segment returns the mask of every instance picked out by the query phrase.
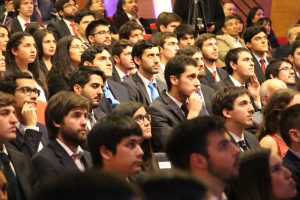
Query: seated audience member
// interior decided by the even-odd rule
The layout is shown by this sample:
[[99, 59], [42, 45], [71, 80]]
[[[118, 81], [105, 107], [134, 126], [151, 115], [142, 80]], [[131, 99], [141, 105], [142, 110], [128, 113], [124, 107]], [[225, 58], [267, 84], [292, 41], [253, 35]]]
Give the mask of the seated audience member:
[[112, 75], [112, 67], [111, 56], [108, 50], [105, 46], [95, 45], [90, 47], [84, 51], [81, 57], [81, 65], [88, 66], [96, 67], [102, 71], [107, 79], [104, 83], [103, 90], [103, 97], [101, 100], [99, 107], [95, 109], [103, 112], [107, 114], [111, 113], [113, 108], [121, 102], [129, 101], [129, 96], [128, 89], [122, 85], [109, 79]]
[[239, 31], [239, 35], [241, 38], [244, 31], [245, 27], [245, 23], [240, 15], [236, 14], [236, 16], [239, 22], [238, 31], [239, 29], [238, 33]]
[[165, 199], [174, 200], [194, 200], [207, 199], [209, 195], [209, 190], [206, 185], [201, 179], [197, 178], [190, 174], [177, 171], [161, 174], [156, 174], [146, 179], [141, 184], [141, 189], [145, 196], [145, 200], [167, 200]]
[[182, 48], [188, 45], [194, 45], [195, 37], [196, 37], [196, 33], [194, 29], [191, 25], [187, 24], [181, 24], [175, 28], [173, 32], [176, 34], [178, 42], [179, 47]]
[[135, 72], [136, 68], [131, 53], [132, 53], [133, 45], [129, 40], [122, 39], [120, 40], [115, 42], [112, 46], [111, 50], [114, 62], [115, 65], [113, 66], [112, 77], [111, 77], [113, 81], [120, 83], [125, 80], [132, 74]]
[[288, 60], [289, 59], [293, 64], [293, 65], [295, 72], [295, 82], [297, 90], [300, 90], [300, 73], [299, 75], [300, 69], [300, 57], [298, 56], [300, 53], [300, 39], [299, 41], [295, 41], [291, 46], [289, 52]]
[[4, 56], [6, 49], [7, 45], [10, 35], [9, 31], [7, 27], [1, 24], [0, 25], [0, 33], [2, 37], [0, 37], [0, 52], [1, 50]]
[[265, 17], [265, 13], [263, 9], [264, 8], [258, 7], [254, 7], [250, 9], [248, 14], [247, 17], [246, 22], [246, 26], [247, 28], [253, 26], [254, 26], [255, 23], [261, 18]]
[[[74, 22], [77, 29], [78, 35], [77, 35], [81, 40], [84, 44], [86, 48], [90, 46], [90, 44], [85, 34], [86, 29], [89, 23], [95, 20], [95, 13], [86, 9], [82, 9], [75, 14], [74, 18]], [[102, 0], [100, 0], [101, 3]]]
[[71, 36], [67, 36], [59, 40], [53, 60], [53, 66], [48, 75], [48, 80], [49, 96], [52, 96], [60, 91], [70, 91], [70, 77], [71, 73], [77, 69], [81, 61], [81, 56], [84, 50], [84, 46], [82, 42], [78, 37]]
[[292, 173], [294, 179], [296, 183], [296, 187], [298, 192], [296, 197], [293, 199], [297, 200], [300, 199], [300, 167], [299, 165], [300, 159], [298, 155], [300, 151], [299, 148], [300, 145], [299, 140], [299, 133], [300, 129], [299, 125], [300, 115], [300, 105], [294, 105], [287, 109], [282, 112], [280, 122], [279, 120], [280, 133], [283, 139], [286, 143], [288, 145], [289, 149], [287, 153], [283, 159], [283, 162], [284, 166], [288, 168]]
[[271, 61], [266, 70], [266, 74], [265, 74], [267, 79], [271, 79], [276, 78], [285, 82], [288, 87], [294, 89], [296, 89], [295, 80], [295, 73], [292, 62], [286, 58], [279, 58], [281, 59], [276, 59]]
[[29, 35], [33, 35], [37, 30], [44, 30], [46, 29], [45, 25], [39, 22], [30, 22], [27, 27], [26, 26], [25, 32], [31, 34]]
[[53, 65], [53, 59], [56, 49], [56, 41], [52, 32], [48, 30], [44, 29], [43, 30], [39, 30], [34, 33], [33, 36], [35, 40], [36, 44], [36, 48], [37, 48], [41, 71], [43, 72], [45, 77], [47, 77]]
[[142, 130], [138, 124], [130, 117], [122, 115], [110, 115], [106, 117], [99, 120], [95, 125], [88, 136], [88, 144], [92, 157], [95, 168], [100, 169], [104, 171], [114, 173], [126, 179], [141, 172], [142, 160], [144, 153], [140, 145], [143, 138], [143, 134]]
[[76, 172], [63, 174], [53, 178], [43, 184], [36, 192], [33, 199], [36, 200], [54, 200], [64, 200], [68, 199], [77, 200], [96, 200], [94, 199], [109, 200], [115, 199], [122, 200], [126, 200], [141, 199], [137, 197], [139, 196], [134, 188], [124, 180], [112, 174], [104, 172], [88, 171], [90, 172], [82, 173]]
[[95, 67], [80, 67], [79, 69], [71, 74], [70, 82], [71, 90], [75, 92], [77, 94], [81, 95], [86, 98], [89, 102], [90, 106], [90, 110], [88, 111], [87, 120], [87, 130], [91, 130], [93, 126], [99, 118], [100, 119], [107, 115], [106, 114], [96, 109], [99, 105], [100, 104], [103, 93], [102, 89], [106, 80], [103, 72], [98, 69]]
[[[12, 35], [8, 41], [5, 55], [5, 59], [6, 69], [5, 74], [8, 75], [13, 74], [19, 72], [27, 72], [31, 74], [36, 82], [36, 85], [41, 92], [41, 94], [38, 99], [45, 102], [48, 95], [48, 90], [45, 77], [41, 70], [40, 71], [40, 66], [37, 54], [36, 44], [33, 36], [27, 33], [23, 32], [19, 32]], [[25, 51], [27, 56], [24, 57]]]
[[214, 97], [212, 104], [212, 112], [216, 115], [224, 118], [225, 122], [225, 126], [232, 140], [236, 145], [240, 147], [241, 151], [246, 151], [253, 148], [259, 148], [260, 146], [258, 141], [254, 135], [245, 129], [250, 128], [253, 126], [252, 116], [254, 112], [254, 107], [253, 109], [252, 103], [246, 89], [243, 87], [230, 86], [218, 91]]
[[157, 32], [152, 38], [153, 41], [159, 46], [160, 52], [160, 58], [159, 67], [160, 65], [159, 73], [155, 75], [157, 79], [165, 83], [164, 72], [166, 63], [172, 58], [174, 57], [179, 49], [178, 42], [177, 38], [175, 33], [167, 32]]
[[218, 49], [216, 37], [214, 34], [209, 33], [205, 33], [200, 35], [197, 38], [194, 45], [199, 48], [202, 53], [203, 57], [203, 60], [205, 68], [205, 77], [200, 78], [200, 82], [207, 85], [214, 84], [212, 83], [218, 82], [224, 79], [228, 76], [227, 72], [216, 65], [216, 61], [218, 60]]
[[16, 125], [16, 139], [11, 141], [7, 144], [9, 147], [22, 152], [29, 157], [31, 157], [48, 144], [48, 133], [44, 124], [38, 123], [37, 104], [37, 99], [40, 94], [40, 90], [36, 87], [36, 83], [30, 74], [24, 72], [20, 72], [5, 77], [0, 85], [0, 91], [14, 95], [15, 101], [14, 107], [18, 121]]
[[144, 39], [143, 32], [143, 28], [137, 23], [133, 21], [129, 21], [125, 23], [120, 27], [119, 34], [119, 39], [126, 39], [130, 41], [131, 43], [135, 44], [135, 43]]
[[268, 40], [265, 27], [259, 26], [251, 26], [244, 31], [243, 35], [244, 41], [249, 50], [251, 51], [255, 68], [255, 73], [258, 80], [260, 84], [265, 81], [265, 72], [270, 60], [267, 56], [268, 48]]
[[160, 32], [173, 32], [176, 27], [181, 24], [182, 20], [181, 19], [176, 13], [170, 12], [163, 12], [159, 14], [156, 21], [157, 31]]
[[143, 138], [141, 144], [141, 148], [142, 148], [144, 152], [142, 166], [142, 171], [145, 172], [151, 172], [151, 173], [157, 170], [158, 168], [157, 162], [154, 157], [151, 144], [152, 133], [151, 132], [151, 115], [147, 113], [146, 108], [141, 103], [132, 101], [128, 101], [120, 104], [113, 110], [113, 114], [117, 114], [124, 115], [131, 117], [138, 123], [141, 128], [143, 132]]
[[4, 0], [2, 5], [0, 6], [4, 8], [3, 12], [1, 12], [0, 18], [0, 22], [3, 26], [7, 27], [7, 29], [11, 27], [11, 24], [10, 26], [12, 19], [13, 21], [14, 13], [13, 0]]
[[7, 180], [7, 186], [1, 184], [1, 194], [4, 188], [7, 188], [7, 193], [8, 199], [32, 199], [33, 190], [37, 185], [37, 177], [28, 157], [18, 151], [15, 150], [6, 145], [7, 142], [17, 139], [16, 138], [17, 123], [18, 121], [15, 115], [15, 110], [13, 106], [15, 102], [15, 98], [10, 94], [0, 92], [0, 127], [1, 125], [0, 133], [1, 137], [0, 142], [0, 160], [2, 164], [1, 168]]
[[121, 83], [128, 88], [129, 92], [130, 99], [136, 101], [143, 103], [145, 106], [149, 106], [159, 95], [165, 88], [165, 83], [154, 77], [159, 71], [160, 54], [158, 45], [152, 41], [148, 40], [143, 40], [138, 42], [133, 46], [132, 55], [134, 61], [138, 69], [138, 71]]
[[78, 11], [78, 7], [76, 1], [74, 0], [56, 0], [55, 3], [55, 7], [57, 12], [60, 17], [61, 18], [54, 21], [54, 20], [48, 24], [47, 29], [51, 30], [54, 34], [56, 40], [58, 41], [62, 38], [69, 35], [76, 36], [77, 32], [76, 27], [74, 21], [74, 17], [77, 11]]
[[235, 4], [231, 2], [227, 2], [223, 4], [223, 9], [225, 17], [231, 15], [236, 15], [237, 13], [237, 9]]
[[224, 34], [216, 36], [219, 52], [218, 61], [218, 65], [222, 67], [225, 66], [225, 57], [228, 51], [234, 48], [242, 47], [246, 47], [244, 40], [240, 38], [239, 33], [239, 18], [235, 15], [229, 15], [231, 16], [226, 16], [225, 19], [224, 23], [222, 27], [222, 30]]
[[295, 185], [291, 172], [287, 168], [283, 166], [282, 162], [276, 154], [272, 154], [270, 150], [264, 149], [258, 149], [256, 150], [251, 150], [242, 154], [241, 153], [240, 162], [239, 176], [237, 181], [232, 184], [229, 190], [229, 199], [238, 200], [244, 200], [259, 199], [272, 200], [276, 199], [289, 200], [296, 196], [297, 191]]
[[283, 45], [282, 45], [275, 50], [273, 57], [276, 58], [288, 57], [290, 55], [289, 52], [290, 49], [292, 44], [296, 41], [296, 36], [300, 34], [300, 24], [293, 24], [288, 28], [287, 32], [286, 37], [287, 35], [288, 43]]
[[288, 150], [288, 148], [286, 144], [282, 138], [279, 131], [279, 123], [280, 115], [283, 111], [285, 109], [293, 105], [300, 103], [300, 95], [298, 91], [291, 89], [281, 89], [276, 91], [270, 96], [266, 105], [263, 111], [263, 120], [262, 124], [261, 129], [258, 134], [258, 138], [262, 147], [271, 149], [272, 153], [276, 154], [282, 159], [285, 155]]
[[90, 108], [88, 100], [84, 97], [71, 92], [61, 91], [52, 97], [49, 101], [45, 112], [46, 124], [48, 130], [50, 143], [46, 146], [32, 158], [32, 163], [38, 175], [41, 182], [46, 181], [48, 178], [58, 174], [62, 174], [68, 171], [85, 171], [92, 167], [91, 155], [79, 146], [85, 142], [86, 142], [87, 136], [87, 115]]
[[98, 19], [100, 20], [91, 21], [87, 26], [85, 31], [85, 35], [91, 46], [92, 45], [99, 44], [108, 47], [112, 44], [112, 39], [111, 34], [110, 25], [108, 21], [104, 19]]
[[179, 123], [173, 130], [168, 140], [166, 150], [167, 155], [173, 165], [177, 168], [191, 172], [195, 176], [205, 180], [216, 199], [227, 199], [224, 192], [226, 188], [233, 180], [237, 179], [238, 175], [239, 165], [238, 158], [240, 151], [235, 144], [231, 142], [229, 135], [226, 133], [224, 123], [222, 119], [218, 117], [210, 117], [207, 116], [203, 117], [199, 117]]
[[114, 15], [113, 16], [113, 22], [117, 29], [119, 30], [121, 26], [125, 23], [129, 21], [134, 21], [136, 22], [143, 27], [145, 33], [150, 34], [152, 33], [149, 22], [145, 19], [140, 17], [138, 14], [138, 4], [137, 0], [119, 0], [117, 5], [117, 9]]
[[255, 25], [259, 25], [264, 27], [266, 30], [268, 38], [269, 44], [270, 49], [274, 49], [279, 47], [280, 46], [278, 42], [274, 32], [273, 31], [272, 26], [272, 22], [270, 18], [266, 17], [258, 19], [256, 23], [255, 24]]
[[165, 144], [167, 136], [170, 134], [170, 130], [178, 123], [187, 119], [191, 119], [197, 117], [199, 114], [206, 115], [207, 109], [205, 108], [198, 91], [200, 84], [198, 77], [198, 68], [196, 62], [192, 58], [185, 56], [175, 56], [174, 58], [170, 59], [166, 66], [165, 73], [165, 77], [168, 89], [163, 91], [159, 97], [149, 106], [149, 112], [151, 116], [151, 126], [153, 137], [152, 142], [155, 152], [164, 150]]
[[33, 13], [34, 4], [34, 0], [13, 0], [14, 14], [15, 17], [12, 20], [10, 24], [10, 31], [12, 34], [18, 32], [23, 32], [29, 24], [31, 22], [31, 18]]

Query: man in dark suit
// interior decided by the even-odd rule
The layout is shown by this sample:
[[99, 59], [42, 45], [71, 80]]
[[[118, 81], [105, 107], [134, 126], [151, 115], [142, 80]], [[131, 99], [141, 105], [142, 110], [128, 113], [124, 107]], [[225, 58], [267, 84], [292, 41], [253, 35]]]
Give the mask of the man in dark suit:
[[255, 74], [260, 84], [266, 80], [265, 75], [265, 71], [270, 61], [271, 60], [267, 57], [268, 47], [268, 42], [267, 33], [265, 28], [261, 26], [251, 26], [246, 29], [243, 35], [244, 41], [247, 47], [248, 47], [252, 54], [255, 68]]
[[8, 184], [8, 193], [9, 199], [32, 199], [33, 190], [37, 185], [37, 177], [31, 164], [29, 158], [22, 153], [14, 150], [4, 144], [15, 139], [16, 139], [16, 133], [17, 127], [16, 125], [18, 121], [15, 115], [15, 108], [12, 106], [15, 102], [15, 98], [10, 94], [0, 92], [0, 130], [0, 157], [2, 169], [6, 177]]
[[[101, 100], [99, 107], [95, 108], [94, 111], [100, 110], [107, 114], [111, 113], [113, 108], [121, 102], [129, 101], [129, 93], [127, 88], [120, 84], [111, 80], [112, 79], [108, 79], [104, 82], [103, 91], [103, 97]], [[107, 48], [101, 45], [93, 45], [84, 51], [81, 57], [81, 65], [88, 66], [94, 66], [98, 68], [105, 73], [103, 74], [108, 78], [112, 76], [112, 67], [111, 56]]]
[[45, 125], [41, 124], [37, 122], [37, 99], [40, 93], [40, 90], [36, 88], [36, 83], [32, 76], [27, 73], [23, 72], [19, 72], [5, 77], [0, 86], [0, 91], [14, 95], [16, 103], [15, 104], [16, 115], [18, 119], [16, 139], [11, 141], [7, 144], [8, 146], [24, 153], [29, 157], [31, 157], [37, 153], [44, 146], [48, 144], [48, 133]]
[[90, 109], [88, 100], [84, 97], [71, 92], [63, 91], [53, 96], [49, 101], [45, 113], [46, 125], [49, 131], [49, 135], [50, 143], [39, 152], [32, 158], [32, 162], [38, 174], [40, 180], [44, 180], [48, 177], [68, 171], [84, 171], [93, 166], [90, 154], [79, 146], [87, 140], [87, 122], [86, 118], [89, 110]]
[[163, 151], [167, 136], [168, 136], [171, 129], [180, 122], [189, 119], [196, 117], [204, 111], [202, 108], [202, 101], [200, 96], [198, 93], [198, 89], [200, 85], [198, 78], [199, 71], [196, 62], [191, 58], [187, 56], [175, 56], [174, 58], [170, 59], [166, 66], [165, 71], [165, 77], [168, 88], [168, 90], [162, 92], [160, 96], [150, 105], [149, 110], [149, 114], [151, 115], [152, 143], [155, 151]]
[[300, 50], [300, 41], [295, 41], [291, 46], [288, 57], [289, 59], [293, 64], [295, 72], [295, 81], [297, 89], [300, 90], [300, 56], [299, 58]]
[[104, 19], [101, 19], [97, 20], [90, 22], [85, 31], [85, 35], [90, 44], [93, 45], [97, 44], [107, 46], [105, 47], [110, 48], [110, 46], [112, 43], [112, 38], [111, 34], [110, 25], [108, 21]]
[[253, 124], [252, 117], [254, 110], [252, 103], [249, 97], [245, 88], [243, 87], [230, 86], [218, 91], [215, 96], [212, 103], [212, 111], [215, 115], [223, 117], [225, 120], [225, 126], [227, 130], [233, 141], [239, 146], [242, 151], [245, 151], [251, 148], [259, 148], [260, 146], [258, 141], [255, 136], [245, 130], [246, 128], [250, 128]]
[[283, 162], [284, 166], [290, 170], [296, 183], [296, 186], [298, 193], [294, 200], [299, 200], [300, 198], [300, 159], [299, 155], [300, 151], [300, 139], [299, 135], [300, 131], [299, 127], [300, 113], [300, 105], [295, 105], [293, 106], [288, 108], [284, 111], [283, 111], [281, 119], [279, 123], [280, 131], [281, 136], [287, 145], [288, 145], [289, 149], [284, 158], [283, 157]]
[[136, 67], [133, 61], [131, 53], [132, 53], [133, 44], [127, 40], [123, 39], [114, 43], [111, 50], [112, 50], [112, 54], [114, 61], [115, 65], [113, 66], [113, 70], [111, 79], [116, 82], [120, 83], [128, 78], [132, 72], [136, 69]]
[[31, 15], [32, 17], [34, 7], [34, 3], [33, 0], [19, 0], [17, 1], [13, 1], [14, 10], [16, 17], [14, 17], [11, 23], [10, 28], [12, 34], [16, 32], [25, 31], [26, 27], [29, 26]]
[[218, 60], [218, 49], [216, 37], [214, 34], [208, 33], [204, 33], [206, 34], [202, 34], [196, 39], [195, 44], [200, 50], [202, 53], [204, 63], [205, 67], [205, 76], [199, 79], [201, 83], [208, 85], [218, 82], [227, 78], [228, 74], [226, 71], [216, 65], [216, 61]]
[[119, 0], [117, 7], [117, 11], [116, 12], [113, 16], [113, 22], [118, 30], [120, 29], [120, 28], [125, 22], [130, 21], [134, 21], [138, 23], [139, 25], [143, 26], [144, 29], [146, 34], [152, 34], [152, 33], [149, 22], [145, 19], [138, 16], [138, 8], [137, 1], [125, 0]]
[[132, 56], [136, 65], [138, 69], [137, 73], [132, 75], [121, 83], [128, 88], [131, 101], [132, 100], [137, 101], [142, 103], [146, 106], [148, 106], [158, 97], [162, 90], [166, 88], [165, 84], [157, 79], [153, 76], [159, 72], [159, 64], [160, 58], [159, 47], [152, 41], [143, 40], [136, 43], [133, 48], [132, 52]]
[[75, 1], [73, 0], [57, 0], [55, 4], [55, 6], [56, 10], [61, 18], [48, 24], [47, 29], [51, 30], [54, 34], [55, 37], [57, 41], [61, 38], [68, 35], [77, 35], [77, 32], [74, 21], [74, 17], [77, 11], [77, 5]]

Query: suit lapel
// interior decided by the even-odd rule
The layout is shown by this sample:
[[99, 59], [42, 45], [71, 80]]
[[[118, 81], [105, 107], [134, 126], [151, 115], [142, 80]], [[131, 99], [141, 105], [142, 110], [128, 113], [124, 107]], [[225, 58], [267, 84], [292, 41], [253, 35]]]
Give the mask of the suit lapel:
[[210, 83], [214, 83], [215, 82], [214, 78], [212, 74], [207, 68], [205, 65], [205, 77], [204, 78]]
[[142, 80], [136, 72], [134, 75], [133, 73], [133, 79], [140, 90], [143, 94], [146, 99], [148, 105], [152, 104], [151, 103], [151, 101], [147, 91], [144, 84]]
[[183, 113], [181, 109], [178, 107], [176, 103], [171, 100], [169, 96], [165, 93], [165, 91], [161, 94], [161, 98], [163, 102], [167, 105], [168, 105], [169, 109], [176, 115], [173, 116], [175, 116], [181, 121], [187, 120], [186, 119], [186, 118]]

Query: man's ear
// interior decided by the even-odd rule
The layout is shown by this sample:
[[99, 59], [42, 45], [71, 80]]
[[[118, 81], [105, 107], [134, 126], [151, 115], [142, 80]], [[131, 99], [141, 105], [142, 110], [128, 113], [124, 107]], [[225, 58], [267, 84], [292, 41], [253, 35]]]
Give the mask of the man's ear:
[[135, 56], [133, 59], [137, 66], [138, 64], [138, 67], [141, 63], [141, 59], [139, 57]]
[[226, 118], [231, 118], [231, 115], [230, 110], [229, 110], [226, 108], [225, 107], [222, 111], [223, 116]]
[[164, 32], [166, 29], [167, 28], [163, 25], [160, 25], [159, 27], [161, 32]]
[[115, 62], [115, 63], [119, 63], [120, 61], [120, 57], [116, 55], [114, 55], [113, 58]]
[[246, 44], [247, 48], [251, 49], [251, 43], [250, 42], [246, 42]]
[[86, 66], [93, 66], [93, 64], [92, 63], [88, 61], [84, 61], [83, 65]]
[[169, 77], [169, 78], [172, 85], [173, 85], [177, 86], [178, 84], [178, 78], [176, 76], [172, 75]]
[[113, 153], [103, 145], [102, 145], [99, 150], [99, 153], [102, 158], [102, 159], [106, 160], [110, 160], [113, 156]]
[[205, 156], [201, 154], [197, 153], [192, 153], [190, 156], [190, 168], [193, 170], [198, 170], [196, 169], [200, 170], [199, 169], [203, 170], [207, 169], [207, 160]]
[[300, 130], [296, 129], [290, 129], [289, 131], [289, 135], [291, 139], [291, 141], [298, 143], [300, 143]]
[[78, 84], [74, 84], [73, 89], [74, 93], [77, 94], [81, 94], [82, 91], [82, 87]]
[[235, 63], [234, 62], [234, 61], [230, 61], [230, 65], [234, 72], [237, 68], [237, 64]]

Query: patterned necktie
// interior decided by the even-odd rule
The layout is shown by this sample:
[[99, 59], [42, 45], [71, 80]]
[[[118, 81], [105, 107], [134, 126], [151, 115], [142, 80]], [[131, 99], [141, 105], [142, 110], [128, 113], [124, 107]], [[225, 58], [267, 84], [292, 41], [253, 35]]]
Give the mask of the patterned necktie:
[[265, 65], [265, 59], [261, 58], [260, 61], [262, 71], [265, 75], [266, 66]]
[[240, 140], [239, 142], [238, 140], [238, 145], [243, 149], [241, 150], [245, 151], [249, 149], [245, 141], [246, 140]]
[[151, 96], [151, 100], [154, 101], [159, 95], [157, 90], [156, 85], [155, 83], [149, 83], [148, 87], [150, 88]]
[[115, 99], [107, 84], [103, 87], [104, 96], [105, 96], [109, 101], [112, 105], [113, 109], [116, 105], [118, 105], [121, 103], [116, 99]]

